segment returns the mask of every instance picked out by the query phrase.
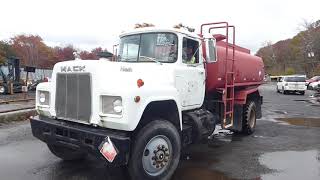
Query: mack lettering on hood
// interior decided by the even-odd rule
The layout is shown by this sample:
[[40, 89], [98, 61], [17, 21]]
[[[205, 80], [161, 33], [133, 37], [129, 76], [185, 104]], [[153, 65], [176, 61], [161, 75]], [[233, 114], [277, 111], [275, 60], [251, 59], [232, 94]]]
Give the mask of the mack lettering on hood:
[[61, 68], [61, 72], [85, 72], [85, 68], [87, 67], [84, 66], [62, 66]]

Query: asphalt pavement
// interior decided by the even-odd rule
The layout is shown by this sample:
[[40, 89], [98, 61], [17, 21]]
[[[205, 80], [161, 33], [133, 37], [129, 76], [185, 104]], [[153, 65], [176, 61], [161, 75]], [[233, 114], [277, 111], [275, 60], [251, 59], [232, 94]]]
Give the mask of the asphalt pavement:
[[[256, 132], [252, 135], [246, 136], [227, 134], [222, 134], [212, 140], [207, 144], [200, 144], [191, 146], [183, 155], [179, 166], [172, 179], [175, 180], [216, 180], [243, 179], [292, 180], [296, 179], [313, 180], [320, 180], [320, 118], [319, 114], [320, 106], [309, 102], [309, 96], [314, 92], [308, 91], [305, 96], [299, 95], [285, 95], [276, 93], [275, 86], [271, 84], [267, 85], [263, 85], [260, 89], [264, 97], [263, 112], [263, 118], [257, 121], [257, 127]], [[44, 179], [57, 180], [70, 179], [85, 180], [90, 179], [123, 180], [128, 178], [124, 170], [120, 168], [111, 168], [105, 167], [103, 162], [92, 157], [88, 157], [86, 160], [77, 162], [64, 162], [50, 153], [46, 145], [32, 136], [30, 126], [28, 121], [24, 121], [7, 124], [0, 124], [0, 178], [13, 180], [18, 179], [31, 180]]]

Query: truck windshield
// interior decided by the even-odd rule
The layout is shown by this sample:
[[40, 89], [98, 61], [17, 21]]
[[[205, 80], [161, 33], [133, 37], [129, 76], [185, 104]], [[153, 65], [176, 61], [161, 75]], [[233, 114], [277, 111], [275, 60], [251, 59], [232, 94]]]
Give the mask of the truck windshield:
[[286, 77], [285, 81], [288, 82], [305, 82], [306, 80], [306, 78], [304, 77]]
[[177, 44], [178, 40], [176, 35], [172, 33], [146, 33], [142, 34], [139, 34], [126, 36], [122, 37], [120, 43], [118, 60], [125, 62], [154, 62], [171, 63], [177, 61]]

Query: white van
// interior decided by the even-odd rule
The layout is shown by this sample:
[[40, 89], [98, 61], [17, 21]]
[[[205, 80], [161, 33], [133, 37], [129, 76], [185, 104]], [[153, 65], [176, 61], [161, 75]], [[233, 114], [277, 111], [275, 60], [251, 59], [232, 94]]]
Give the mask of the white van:
[[297, 92], [304, 96], [305, 92], [306, 88], [307, 90], [306, 81], [306, 77], [304, 76], [285, 76], [281, 78], [280, 79], [277, 84], [276, 90], [278, 91], [276, 92], [282, 92], [283, 94], [287, 94], [290, 92]]

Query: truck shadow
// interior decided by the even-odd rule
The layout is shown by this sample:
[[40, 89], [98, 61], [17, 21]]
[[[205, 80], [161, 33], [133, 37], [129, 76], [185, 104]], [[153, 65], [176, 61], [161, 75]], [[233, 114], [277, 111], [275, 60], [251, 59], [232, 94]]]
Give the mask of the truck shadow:
[[[233, 180], [230, 177], [214, 168], [219, 161], [217, 159], [217, 150], [227, 146], [233, 142], [241, 142], [244, 136], [237, 134], [220, 133], [207, 142], [202, 142], [204, 143], [191, 146], [191, 149], [187, 149], [181, 156], [180, 163], [171, 180], [192, 180], [196, 179], [207, 180], [217, 179], [222, 180]], [[48, 167], [43, 171], [45, 178], [43, 179], [60, 180], [74, 179], [81, 180], [102, 180], [100, 179], [109, 180], [130, 180], [129, 176], [125, 168], [117, 167], [118, 168], [106, 167], [106, 163], [99, 159], [89, 156], [84, 161], [67, 162], [60, 160]]]

